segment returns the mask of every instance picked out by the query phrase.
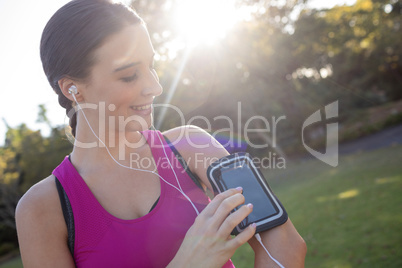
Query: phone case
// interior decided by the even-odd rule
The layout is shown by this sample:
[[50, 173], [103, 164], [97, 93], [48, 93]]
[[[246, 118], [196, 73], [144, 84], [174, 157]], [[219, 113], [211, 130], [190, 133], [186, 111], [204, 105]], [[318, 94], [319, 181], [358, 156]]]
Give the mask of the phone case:
[[[260, 171], [254, 164], [248, 153], [235, 153], [224, 157], [216, 161], [209, 166], [207, 170], [207, 176], [213, 188], [215, 195], [222, 192], [228, 189], [224, 189], [218, 181], [221, 175], [221, 169], [230, 165], [238, 161], [248, 161], [250, 169], [254, 172], [255, 178], [259, 181], [262, 186], [265, 193], [271, 201], [271, 205], [276, 209], [277, 213], [274, 215], [267, 217], [254, 221], [252, 221], [256, 223], [256, 231], [257, 233], [273, 228], [286, 222], [288, 218], [287, 213], [283, 206], [277, 197], [275, 196], [263, 175]], [[248, 222], [246, 226], [243, 228], [239, 225], [232, 231], [232, 235], [236, 235], [253, 222]], [[247, 185], [238, 185], [244, 188]]]

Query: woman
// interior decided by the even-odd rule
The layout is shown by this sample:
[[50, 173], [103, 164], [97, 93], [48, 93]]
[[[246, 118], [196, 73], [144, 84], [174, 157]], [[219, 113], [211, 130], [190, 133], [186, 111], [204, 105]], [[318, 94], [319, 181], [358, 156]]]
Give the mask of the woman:
[[[252, 204], [246, 204], [234, 213], [229, 215], [232, 209], [244, 203], [241, 188], [229, 190], [216, 196], [210, 203], [203, 190], [211, 187], [206, 176], [206, 170], [211, 159], [216, 159], [229, 154], [223, 147], [212, 146], [213, 140], [209, 134], [195, 127], [188, 126], [176, 128], [163, 132], [148, 130], [152, 124], [152, 100], [163, 92], [153, 65], [154, 53], [147, 30], [138, 15], [125, 6], [104, 0], [76, 0], [70, 2], [57, 11], [45, 27], [41, 42], [41, 57], [45, 73], [51, 85], [70, 118], [70, 124], [75, 140], [73, 151], [50, 176], [32, 187], [19, 202], [16, 213], [17, 228], [22, 259], [25, 267], [233, 267], [230, 258], [238, 247], [248, 241], [255, 252], [255, 267], [268, 267], [276, 265], [254, 238], [255, 226], [251, 225], [239, 235], [232, 239], [229, 232], [252, 211]], [[286, 267], [300, 267], [304, 266], [305, 244], [289, 220], [284, 224], [261, 234], [264, 243], [272, 254]], [[182, 157], [184, 168], [188, 164], [187, 173], [181, 165], [172, 165], [167, 159], [176, 159]], [[166, 146], [170, 141], [174, 141], [175, 146]], [[201, 156], [204, 164], [198, 165]], [[77, 113], [73, 107], [80, 108]]]

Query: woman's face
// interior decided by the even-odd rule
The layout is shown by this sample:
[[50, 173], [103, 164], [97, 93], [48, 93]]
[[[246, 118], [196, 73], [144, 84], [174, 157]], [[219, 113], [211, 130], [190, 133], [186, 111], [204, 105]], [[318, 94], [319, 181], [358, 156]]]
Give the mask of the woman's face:
[[97, 105], [98, 109], [84, 109], [90, 113], [91, 120], [99, 121], [98, 127], [101, 132], [102, 125], [111, 132], [115, 131], [122, 132], [143, 130], [149, 128], [152, 122], [152, 103], [155, 97], [162, 93], [162, 88], [159, 82], [158, 76], [153, 68], [154, 51], [146, 28], [140, 24], [136, 24], [124, 28], [119, 32], [107, 38], [102, 46], [95, 51], [95, 63], [91, 71], [90, 76], [83, 92], [84, 101], [88, 104], [93, 104]]

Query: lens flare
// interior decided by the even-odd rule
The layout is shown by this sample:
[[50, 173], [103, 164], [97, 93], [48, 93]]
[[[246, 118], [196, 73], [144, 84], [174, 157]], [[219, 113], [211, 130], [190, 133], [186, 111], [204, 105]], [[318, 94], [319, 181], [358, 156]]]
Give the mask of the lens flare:
[[225, 37], [226, 33], [230, 30], [239, 19], [238, 12], [234, 5], [234, 1], [220, 0], [221, 1], [205, 0], [201, 1], [197, 0], [183, 0], [178, 2], [177, 9], [177, 13], [175, 17], [175, 24], [181, 34], [189, 44], [195, 45], [201, 43], [212, 44], [221, 38]]

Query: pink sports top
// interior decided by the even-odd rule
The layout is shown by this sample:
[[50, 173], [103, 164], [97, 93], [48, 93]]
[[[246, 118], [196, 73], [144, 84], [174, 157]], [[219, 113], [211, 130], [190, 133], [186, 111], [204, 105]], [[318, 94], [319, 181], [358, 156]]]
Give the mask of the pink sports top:
[[[187, 199], [177, 190], [160, 180], [161, 192], [159, 200], [155, 207], [146, 215], [137, 219], [127, 220], [120, 219], [107, 212], [99, 203], [83, 179], [71, 163], [67, 156], [62, 163], [52, 172], [60, 182], [70, 202], [73, 215], [75, 235], [73, 255], [76, 267], [122, 267], [166, 267], [173, 258], [178, 250], [188, 229], [194, 222], [196, 213]], [[174, 175], [164, 153], [159, 138], [155, 135], [159, 135], [162, 141], [167, 155], [171, 161], [184, 192], [188, 195], [199, 211], [203, 210], [210, 200], [198, 186], [192, 180], [181, 165], [176, 165], [174, 154], [159, 131], [146, 130], [142, 132], [150, 146], [154, 160], [157, 165], [158, 174], [171, 184], [178, 186]], [[230, 259], [223, 267], [234, 267]]]

